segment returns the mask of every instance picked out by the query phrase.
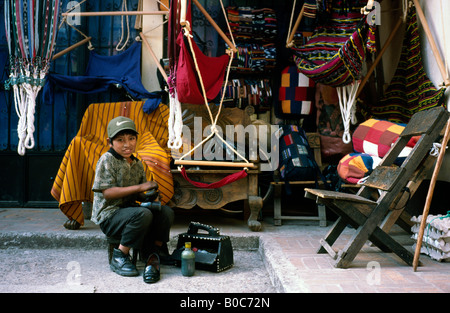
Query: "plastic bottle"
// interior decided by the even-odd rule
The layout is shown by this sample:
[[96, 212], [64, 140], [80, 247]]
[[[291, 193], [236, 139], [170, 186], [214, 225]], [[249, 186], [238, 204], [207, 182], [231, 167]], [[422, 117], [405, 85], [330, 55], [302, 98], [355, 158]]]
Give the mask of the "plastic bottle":
[[195, 271], [195, 254], [191, 249], [191, 242], [185, 242], [185, 250], [182, 252], [181, 257], [181, 271], [183, 276], [193, 276]]

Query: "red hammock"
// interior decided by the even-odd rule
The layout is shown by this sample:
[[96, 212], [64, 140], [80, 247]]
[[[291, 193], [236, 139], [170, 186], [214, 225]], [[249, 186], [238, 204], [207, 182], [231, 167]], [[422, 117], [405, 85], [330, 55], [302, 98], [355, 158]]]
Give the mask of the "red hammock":
[[[171, 76], [169, 79], [169, 88], [175, 88], [178, 97], [178, 101], [182, 103], [205, 104], [210, 114], [211, 122], [213, 126], [217, 123], [218, 115], [214, 121], [207, 103], [216, 98], [223, 86], [225, 74], [230, 62], [230, 56], [226, 54], [219, 57], [210, 57], [203, 54], [193, 39], [184, 37], [190, 36], [192, 22], [191, 7], [191, 0], [186, 0], [187, 5], [186, 10], [185, 24], [181, 28], [180, 18], [176, 13], [178, 10], [178, 1], [173, 1], [170, 9], [169, 20], [169, 57]], [[183, 177], [194, 186], [201, 188], [206, 188], [210, 189], [219, 188], [247, 176], [247, 173], [245, 169], [239, 172], [229, 175], [217, 182], [211, 183], [196, 182], [188, 178], [185, 168], [181, 166], [180, 171]], [[253, 165], [248, 162], [249, 166]]]
[[181, 173], [182, 175], [188, 182], [197, 187], [202, 188], [212, 189], [219, 188], [226, 185], [238, 180], [247, 176], [247, 172], [244, 170], [231, 174], [225, 177], [219, 181], [212, 183], [208, 183], [198, 182], [190, 179], [187, 175], [186, 171], [184, 167], [181, 168]]
[[[188, 41], [178, 25], [178, 33], [176, 41], [177, 47], [175, 53], [178, 53], [175, 72], [176, 88], [178, 94], [178, 98], [181, 103], [204, 104], [204, 99], [195, 64], [196, 60], [200, 72], [208, 101], [213, 100], [219, 93], [222, 87], [224, 77], [230, 56], [226, 54], [218, 57], [210, 57], [205, 55], [192, 39], [192, 47], [195, 54], [195, 59], [191, 53]], [[191, 11], [191, 1], [187, 0], [186, 21], [190, 29], [192, 24]]]

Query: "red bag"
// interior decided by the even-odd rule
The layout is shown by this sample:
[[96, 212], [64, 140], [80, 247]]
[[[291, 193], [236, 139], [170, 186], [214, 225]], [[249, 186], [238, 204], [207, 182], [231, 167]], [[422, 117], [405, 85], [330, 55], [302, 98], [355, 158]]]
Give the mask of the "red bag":
[[[200, 73], [202, 78], [208, 101], [213, 100], [219, 93], [222, 87], [225, 73], [230, 57], [226, 54], [219, 57], [210, 57], [203, 54], [193, 39], [191, 39], [196, 61], [200, 72], [198, 74], [196, 68], [188, 40], [181, 31], [177, 39], [177, 43], [180, 47], [176, 73], [176, 87], [179, 101], [183, 103], [200, 104], [205, 103], [199, 78]], [[191, 1], [188, 1], [188, 5], [186, 15], [186, 19], [192, 27], [191, 16]]]

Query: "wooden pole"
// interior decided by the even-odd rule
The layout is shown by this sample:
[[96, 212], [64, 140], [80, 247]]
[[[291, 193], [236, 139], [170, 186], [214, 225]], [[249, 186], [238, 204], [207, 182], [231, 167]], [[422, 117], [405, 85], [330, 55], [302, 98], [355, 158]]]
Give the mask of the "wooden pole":
[[377, 56], [374, 62], [363, 79], [360, 85], [356, 95], [356, 99], [359, 96], [368, 80], [378, 64], [390, 44], [394, 38], [395, 35], [398, 31], [403, 22], [402, 18], [399, 18], [399, 19], [393, 30], [388, 38], [385, 43], [379, 54]]
[[149, 51], [161, 74], [165, 80], [167, 82], [168, 82], [168, 78], [166, 73], [162, 66], [161, 65], [150, 45], [147, 39], [143, 33], [141, 32], [140, 31], [140, 36], [144, 42], [145, 45]]
[[69, 17], [78, 16], [116, 16], [137, 15], [167, 15], [169, 11], [107, 11], [103, 12], [68, 12], [60, 14], [64, 17], [67, 16]]
[[418, 15], [427, 38], [430, 44], [432, 51], [434, 55], [439, 69], [443, 78], [445, 87], [446, 86], [450, 86], [450, 81], [447, 76], [446, 70], [443, 62], [438, 50], [437, 46], [430, 30], [429, 26], [422, 9], [419, 4], [418, 0], [413, 0]]
[[52, 61], [62, 56], [63, 55], [68, 53], [78, 47], [88, 42], [92, 39], [92, 37], [88, 37], [75, 44], [57, 53], [53, 56]]
[[193, 0], [193, 2], [198, 8], [210, 23], [215, 29], [222, 38], [227, 44], [234, 53], [237, 53], [237, 50], [235, 46], [229, 39], [216, 23], [209, 14], [198, 1], [199, 0]]
[[435, 186], [440, 169], [445, 153], [447, 144], [449, 140], [450, 130], [450, 118], [447, 122], [446, 128], [440, 151], [432, 176], [422, 216], [422, 218], [418, 235], [415, 251], [413, 262], [413, 270], [416, 271], [419, 261], [420, 252], [423, 238], [424, 231], [427, 223], [426, 222], [434, 191]]
[[286, 44], [286, 47], [289, 48], [293, 45], [292, 44], [293, 39], [303, 17], [305, 4], [303, 4], [302, 8], [298, 17], [291, 32]]
[[176, 165], [188, 165], [195, 166], [193, 165], [206, 166], [213, 166], [234, 167], [244, 167], [253, 168], [254, 164], [253, 163], [241, 162], [229, 162], [211, 161], [207, 161], [187, 160], [175, 160], [174, 163]]

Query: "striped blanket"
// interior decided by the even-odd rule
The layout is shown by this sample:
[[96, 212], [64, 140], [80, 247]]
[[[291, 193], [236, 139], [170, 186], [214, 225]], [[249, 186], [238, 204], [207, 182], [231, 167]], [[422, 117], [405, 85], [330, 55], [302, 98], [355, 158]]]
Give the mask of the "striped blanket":
[[407, 26], [405, 33], [400, 59], [395, 73], [381, 100], [371, 108], [371, 113], [374, 118], [385, 119], [397, 123], [407, 123], [414, 113], [444, 104], [444, 96], [445, 88], [437, 90], [429, 79], [423, 67], [419, 34], [415, 7], [412, 6], [407, 16]]
[[[360, 75], [365, 58], [367, 48], [371, 51], [375, 51], [374, 32], [374, 26], [370, 26], [366, 21], [366, 16], [360, 13], [360, 9], [368, 2], [364, 0], [354, 0], [350, 1], [332, 0], [331, 16], [327, 23], [318, 26], [306, 44], [300, 47], [293, 46], [294, 60], [299, 70], [304, 74], [312, 79], [316, 82], [335, 87], [347, 85], [360, 78]], [[343, 13], [341, 7], [347, 2], [348, 8]]]
[[106, 131], [108, 122], [113, 118], [120, 115], [126, 116], [134, 120], [139, 134], [136, 155], [143, 163], [146, 174], [148, 180], [154, 180], [158, 183], [162, 204], [167, 203], [174, 195], [173, 179], [170, 169], [170, 151], [167, 147], [168, 132], [167, 125], [169, 113], [169, 109], [166, 105], [161, 103], [158, 108], [150, 114], [144, 113], [142, 109], [144, 102], [138, 102], [95, 103], [89, 106], [83, 117], [79, 131], [70, 144], [64, 156], [51, 190], [52, 196], [58, 201], [61, 211], [71, 220], [75, 220], [83, 226], [84, 220], [82, 208], [82, 202], [93, 202], [93, 196], [92, 188], [95, 172], [95, 168], [98, 160], [102, 154], [109, 150]]

